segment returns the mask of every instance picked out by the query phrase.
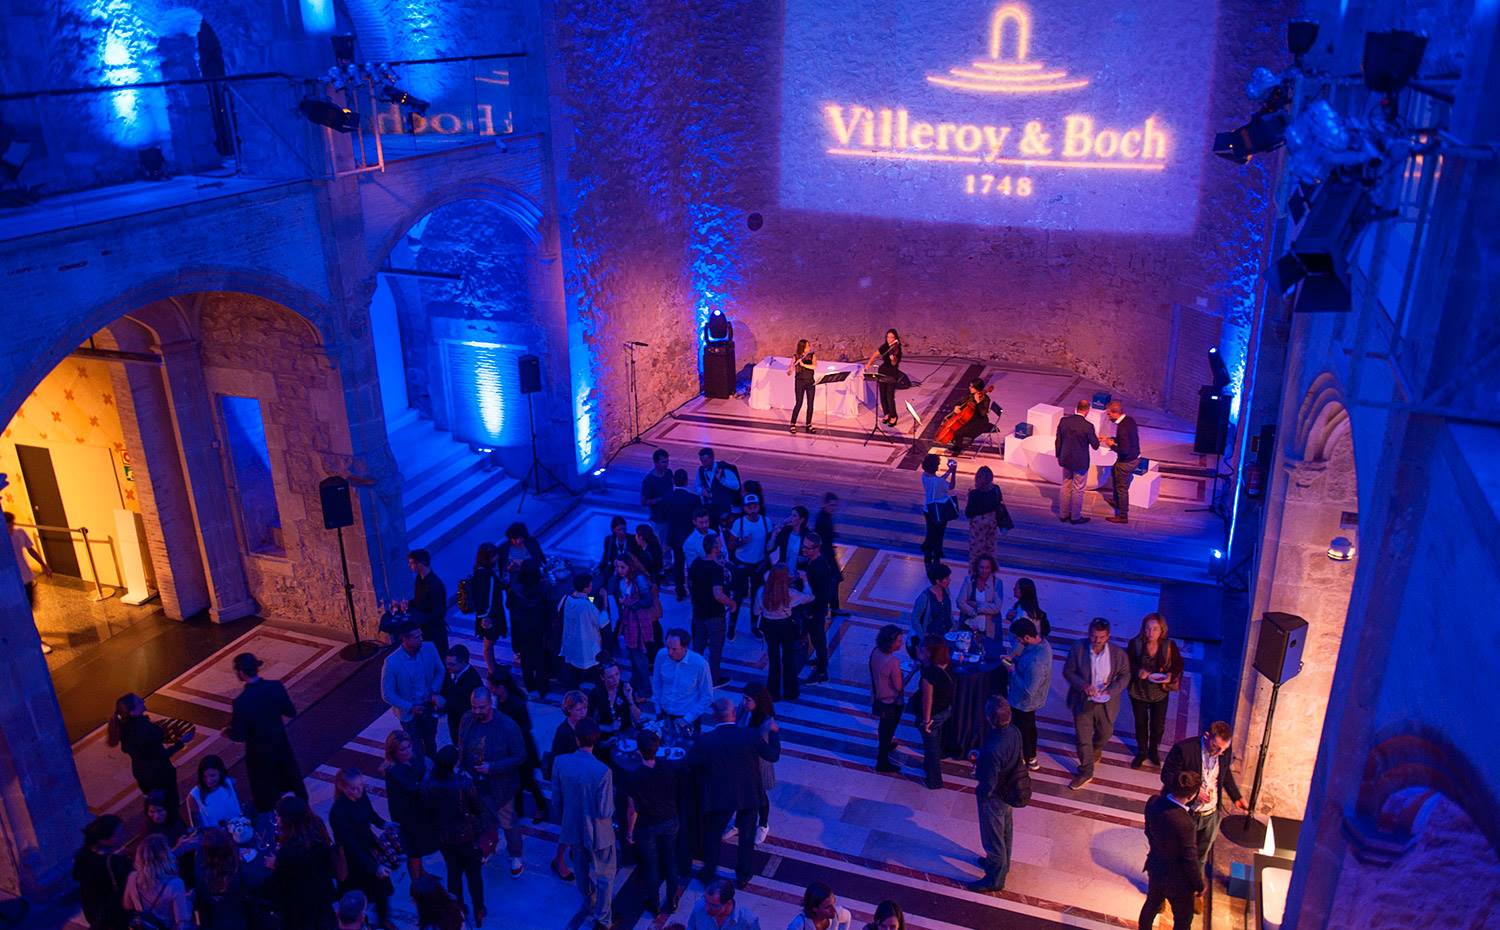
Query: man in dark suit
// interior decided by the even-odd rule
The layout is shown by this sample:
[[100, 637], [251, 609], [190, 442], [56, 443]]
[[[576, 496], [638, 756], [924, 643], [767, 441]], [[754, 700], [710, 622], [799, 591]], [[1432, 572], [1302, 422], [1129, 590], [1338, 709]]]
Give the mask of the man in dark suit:
[[475, 690], [482, 686], [483, 682], [478, 672], [471, 666], [469, 649], [462, 644], [454, 644], [444, 656], [445, 672], [440, 691], [447, 717], [451, 741], [457, 745], [460, 724], [464, 715], [469, 710], [469, 698]]
[[1067, 704], [1073, 715], [1079, 761], [1078, 773], [1068, 786], [1076, 791], [1092, 780], [1095, 765], [1110, 737], [1121, 706], [1121, 695], [1129, 681], [1129, 659], [1123, 649], [1109, 642], [1110, 624], [1107, 619], [1095, 617], [1089, 624], [1088, 637], [1075, 643], [1065, 663], [1064, 677], [1068, 685]]
[[843, 580], [843, 573], [838, 562], [835, 545], [835, 525], [834, 516], [839, 503], [839, 496], [831, 491], [824, 494], [822, 506], [814, 518], [813, 530], [821, 541], [820, 553], [828, 565], [833, 569], [834, 581], [829, 603], [830, 613], [835, 616], [845, 615], [840, 606], [839, 587]]
[[1188, 810], [1188, 806], [1201, 790], [1202, 778], [1196, 772], [1183, 771], [1178, 774], [1173, 787], [1148, 801], [1145, 810], [1145, 828], [1149, 849], [1145, 867], [1148, 875], [1147, 896], [1139, 916], [1138, 930], [1150, 930], [1164, 901], [1171, 904], [1174, 930], [1192, 930], [1195, 896], [1203, 891], [1205, 885], [1203, 872], [1198, 863], [1195, 817]]
[[247, 651], [234, 656], [233, 667], [236, 678], [245, 684], [242, 693], [233, 700], [230, 722], [225, 732], [230, 739], [245, 744], [245, 760], [254, 808], [261, 813], [269, 813], [284, 794], [291, 793], [306, 801], [308, 794], [285, 728], [284, 719], [294, 718], [297, 712], [281, 682], [264, 680], [258, 674], [263, 662]]
[[413, 594], [408, 606], [408, 617], [421, 627], [424, 641], [433, 644], [440, 656], [446, 656], [449, 646], [447, 621], [447, 594], [445, 585], [432, 569], [430, 553], [424, 549], [409, 551], [408, 564], [415, 576]]
[[1093, 426], [1085, 417], [1091, 407], [1088, 400], [1079, 400], [1076, 406], [1076, 412], [1065, 416], [1059, 421], [1055, 442], [1055, 453], [1063, 474], [1059, 511], [1060, 521], [1079, 524], [1088, 522], [1089, 518], [1082, 516], [1083, 501], [1091, 468], [1090, 449], [1099, 449], [1100, 443]]
[[751, 877], [762, 782], [759, 760], [776, 761], [781, 756], [778, 725], [772, 720], [768, 740], [762, 740], [758, 728], [736, 726], [736, 704], [728, 698], [719, 697], [712, 704], [713, 728], [704, 731], [690, 751], [687, 761], [700, 785], [704, 842], [704, 885], [716, 878], [721, 854], [722, 836], [732, 818], [739, 832], [736, 866], [736, 886], [744, 888]]
[[682, 601], [686, 598], [685, 575], [688, 566], [682, 545], [693, 530], [694, 512], [701, 506], [700, 498], [687, 489], [689, 475], [685, 469], [676, 469], [672, 475], [673, 488], [664, 501], [663, 506], [666, 520], [667, 532], [661, 542], [672, 554], [672, 579], [675, 585], [677, 600]]
[[[1168, 754], [1162, 768], [1162, 785], [1170, 787], [1177, 784], [1179, 773], [1196, 771], [1202, 778], [1200, 790], [1188, 805], [1195, 819], [1198, 869], [1205, 876], [1212, 847], [1218, 835], [1221, 813], [1222, 798], [1227, 795], [1238, 811], [1244, 812], [1248, 810], [1232, 772], [1231, 729], [1228, 723], [1216, 720], [1201, 737], [1185, 739], [1175, 744]], [[1195, 909], [1202, 907], [1200, 890]]]
[[1005, 790], [1015, 770], [1024, 764], [1020, 732], [1012, 724], [1012, 711], [1007, 699], [993, 694], [987, 699], [984, 710], [989, 732], [977, 753], [975, 769], [976, 784], [975, 791], [985, 874], [980, 880], [965, 885], [969, 890], [988, 893], [1003, 890], [1010, 865], [1013, 846], [1013, 811], [1005, 796]]
[[1112, 467], [1112, 486], [1115, 515], [1106, 518], [1108, 523], [1127, 524], [1129, 506], [1128, 493], [1133, 475], [1139, 463], [1140, 451], [1139, 428], [1134, 418], [1126, 414], [1120, 401], [1114, 400], [1106, 407], [1106, 414], [1115, 426], [1115, 436], [1103, 440], [1117, 455], [1116, 461]]

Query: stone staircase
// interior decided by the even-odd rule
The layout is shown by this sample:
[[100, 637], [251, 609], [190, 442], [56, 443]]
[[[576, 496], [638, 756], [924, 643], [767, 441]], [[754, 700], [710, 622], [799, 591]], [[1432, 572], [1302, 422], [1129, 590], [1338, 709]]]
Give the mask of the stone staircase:
[[486, 459], [426, 420], [408, 415], [390, 434], [392, 446], [403, 473], [403, 502], [410, 545], [437, 552], [472, 526], [481, 523], [501, 505], [521, 492], [520, 482], [496, 468], [486, 466]]

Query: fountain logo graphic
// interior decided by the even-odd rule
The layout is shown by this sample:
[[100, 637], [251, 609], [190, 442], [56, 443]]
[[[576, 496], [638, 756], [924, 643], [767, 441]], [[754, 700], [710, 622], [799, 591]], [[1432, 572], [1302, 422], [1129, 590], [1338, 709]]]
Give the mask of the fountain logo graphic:
[[[997, 6], [990, 18], [987, 59], [972, 61], [970, 67], [954, 67], [945, 75], [928, 75], [927, 80], [932, 84], [953, 89], [978, 93], [1022, 95], [1074, 90], [1089, 86], [1088, 78], [1071, 78], [1065, 70], [1048, 70], [1043, 62], [1028, 60], [1031, 30], [1031, 14], [1022, 4], [1009, 3]], [[1013, 32], [1013, 55], [1008, 58], [1003, 56], [1007, 31]]]

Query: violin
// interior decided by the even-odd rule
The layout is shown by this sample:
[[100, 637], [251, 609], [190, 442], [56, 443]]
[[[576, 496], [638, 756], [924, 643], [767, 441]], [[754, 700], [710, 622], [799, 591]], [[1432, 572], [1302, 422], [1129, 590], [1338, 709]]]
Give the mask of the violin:
[[[971, 390], [969, 395], [963, 403], [959, 405], [958, 409], [948, 414], [943, 421], [935, 437], [936, 443], [942, 445], [951, 445], [959, 431], [973, 420], [978, 406], [978, 401]], [[983, 396], [987, 398], [991, 389], [987, 385], [982, 391]]]

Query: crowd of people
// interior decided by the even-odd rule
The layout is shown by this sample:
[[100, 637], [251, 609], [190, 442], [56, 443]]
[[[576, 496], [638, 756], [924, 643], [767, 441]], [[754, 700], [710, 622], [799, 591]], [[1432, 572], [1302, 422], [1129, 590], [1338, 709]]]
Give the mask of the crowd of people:
[[[646, 523], [613, 518], [595, 563], [559, 573], [523, 523], [512, 524], [501, 543], [483, 543], [456, 591], [459, 610], [474, 617], [485, 673], [473, 667], [468, 647], [448, 640], [448, 592], [424, 549], [409, 553], [414, 593], [381, 621], [393, 645], [382, 664], [380, 693], [395, 719], [381, 766], [389, 819], [376, 812], [359, 769], [339, 770], [326, 822], [313, 811], [284, 725], [298, 713], [282, 684], [259, 678], [260, 660], [245, 652], [232, 663], [243, 686], [225, 734], [246, 745], [247, 806], [221, 758], [205, 756], [189, 798], [180, 803], [173, 756], [195, 733], [166, 733], [135, 694], [120, 698], [107, 736], [130, 757], [147, 813], [145, 832], [127, 856], [123, 821], [108, 815], [90, 823], [75, 868], [90, 925], [110, 930], [285, 927], [325, 930], [374, 924], [391, 928], [392, 875], [405, 870], [422, 927], [481, 926], [487, 917], [483, 866], [503, 845], [512, 878], [524, 874], [522, 819], [529, 795], [535, 822], [557, 821], [554, 875], [576, 885], [582, 902], [572, 926], [613, 926], [611, 891], [622, 854], [640, 870], [657, 927], [669, 926], [692, 876], [705, 890], [685, 922], [689, 930], [760, 926], [734, 895], [751, 880], [755, 850], [771, 832], [770, 794], [781, 749], [775, 704], [799, 699], [803, 684], [828, 681], [830, 620], [840, 612], [835, 493], [824, 494], [816, 515], [798, 504], [773, 520], [764, 488], [707, 449], [700, 449], [696, 488], [660, 449], [640, 488]], [[1052, 629], [1032, 579], [1015, 578], [1007, 597], [995, 553], [997, 535], [1013, 525], [990, 469], [980, 467], [963, 513], [970, 522], [970, 569], [955, 595], [942, 532], [957, 513], [955, 468], [930, 455], [922, 463], [927, 584], [917, 596], [907, 625], [881, 628], [869, 660], [876, 772], [898, 774], [895, 734], [906, 711], [921, 738], [923, 783], [943, 788], [942, 735], [957, 693], [948, 634], [961, 630], [1000, 644], [1006, 684], [984, 703], [983, 736], [973, 753], [984, 874], [970, 890], [1000, 892], [1010, 869], [1014, 808], [1026, 806], [1038, 760], [1037, 714], [1048, 699], [1053, 671]], [[1112, 644], [1109, 620], [1096, 618], [1062, 663], [1078, 751], [1072, 790], [1088, 785], [1128, 692], [1136, 729], [1134, 767], [1160, 766], [1165, 792], [1146, 809], [1150, 886], [1141, 926], [1166, 902], [1189, 927], [1223, 797], [1243, 806], [1228, 766], [1228, 727], [1221, 723], [1159, 756], [1169, 696], [1181, 685], [1182, 655], [1161, 615], [1153, 612], [1124, 650]], [[724, 644], [738, 635], [745, 615], [749, 634], [765, 645], [766, 675], [727, 695]], [[852, 919], [826, 885], [814, 883], [792, 928], [845, 930]], [[544, 754], [536, 741], [528, 703], [560, 691], [562, 717]], [[883, 901], [870, 928], [904, 928], [900, 906]], [[686, 603], [688, 623], [663, 628], [666, 597]], [[738, 837], [732, 879], [719, 873], [723, 840]], [[518, 669], [497, 661], [495, 642], [509, 638]], [[431, 856], [442, 858], [444, 882], [425, 871]]]

